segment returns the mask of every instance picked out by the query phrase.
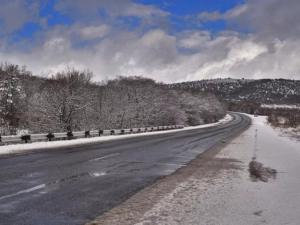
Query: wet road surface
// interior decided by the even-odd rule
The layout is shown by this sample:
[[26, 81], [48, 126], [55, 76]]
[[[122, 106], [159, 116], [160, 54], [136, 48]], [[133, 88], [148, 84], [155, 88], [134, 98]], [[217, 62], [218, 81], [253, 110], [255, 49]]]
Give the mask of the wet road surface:
[[5, 156], [0, 156], [0, 225], [12, 225], [74, 225], [86, 223], [127, 199], [139, 190], [151, 184], [159, 178], [172, 173], [186, 164], [205, 151], [241, 132], [249, 126], [251, 120], [246, 116], [234, 113], [233, 120], [228, 123], [213, 127], [148, 136], [118, 140], [102, 143], [96, 143], [73, 147], [45, 150], [28, 154]]

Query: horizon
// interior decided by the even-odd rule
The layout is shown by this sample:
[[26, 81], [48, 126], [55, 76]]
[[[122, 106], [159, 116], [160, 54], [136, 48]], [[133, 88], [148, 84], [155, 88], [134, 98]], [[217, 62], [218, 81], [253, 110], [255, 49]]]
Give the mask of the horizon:
[[39, 78], [48, 79], [55, 78], [55, 76], [59, 73], [65, 73], [70, 70], [73, 70], [81, 72], [88, 73], [91, 75], [91, 82], [95, 84], [105, 83], [113, 80], [127, 78], [140, 78], [153, 80], [154, 82], [168, 85], [180, 83], [189, 83], [201, 81], [222, 80], [243, 80], [247, 81], [266, 80], [281, 80], [296, 81], [300, 81], [300, 79], [286, 78], [246, 78], [242, 77], [238, 78], [228, 77], [217, 77], [217, 76], [213, 78], [204, 78], [196, 80], [179, 81], [171, 82], [166, 82], [158, 80], [154, 78], [149, 77], [141, 75], [130, 75], [126, 76], [120, 75], [113, 76], [113, 77], [100, 80], [95, 80], [94, 78], [96, 77], [93, 72], [90, 71], [86, 69], [87, 70], [82, 70], [74, 68], [68, 68], [60, 70], [50, 73], [46, 76], [35, 74], [34, 74], [28, 69], [26, 65], [10, 64], [12, 63], [6, 62], [0, 62], [0, 67], [3, 65], [11, 65], [18, 66], [19, 69], [25, 69], [26, 72], [29, 72], [29, 75], [35, 77]]
[[296, 0], [290, 0], [286, 1], [274, 0], [263, 2], [256, 0], [229, 0], [225, 2], [221, 0], [210, 1], [204, 0], [191, 0], [187, 3], [182, 1], [158, 0], [117, 0], [112, 2], [105, 0], [100, 1], [92, 0], [66, 0], [62, 1], [54, 0], [43, 1], [39, 0], [3, 0], [0, 12], [0, 62], [7, 62], [20, 65], [25, 65], [28, 70], [39, 76], [46, 76], [71, 67], [81, 70], [88, 70], [94, 73], [94, 81], [103, 81], [113, 79], [119, 76], [140, 76], [150, 78], [160, 82], [169, 83], [187, 82], [208, 79], [228, 78], [237, 79], [285, 79], [300, 80], [300, 65], [298, 61], [300, 49], [300, 31], [299, 18], [300, 2]]

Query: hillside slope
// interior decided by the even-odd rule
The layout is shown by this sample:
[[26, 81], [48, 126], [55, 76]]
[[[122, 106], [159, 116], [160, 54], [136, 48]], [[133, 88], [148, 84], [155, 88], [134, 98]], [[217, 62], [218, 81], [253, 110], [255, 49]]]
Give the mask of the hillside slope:
[[270, 103], [285, 104], [300, 103], [300, 80], [272, 79], [261, 79], [257, 80], [239, 79], [219, 79], [205, 80], [186, 82], [172, 84], [168, 85], [172, 88], [183, 90], [188, 90], [194, 92], [209, 92], [214, 94], [218, 97], [224, 100], [231, 101], [250, 101], [260, 103]]

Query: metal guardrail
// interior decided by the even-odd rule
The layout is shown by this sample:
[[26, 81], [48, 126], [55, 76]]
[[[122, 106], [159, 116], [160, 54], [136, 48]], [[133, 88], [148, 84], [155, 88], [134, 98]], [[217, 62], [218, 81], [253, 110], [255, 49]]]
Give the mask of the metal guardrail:
[[43, 141], [64, 140], [76, 139], [81, 138], [86, 138], [100, 136], [117, 135], [130, 134], [148, 132], [166, 130], [177, 129], [181, 129], [185, 127], [182, 125], [172, 125], [168, 126], [149, 127], [139, 128], [122, 129], [102, 130], [81, 131], [67, 132], [52, 133], [36, 134], [21, 135], [1, 136], [0, 134], [0, 145], [14, 144], [19, 143], [27, 143]]

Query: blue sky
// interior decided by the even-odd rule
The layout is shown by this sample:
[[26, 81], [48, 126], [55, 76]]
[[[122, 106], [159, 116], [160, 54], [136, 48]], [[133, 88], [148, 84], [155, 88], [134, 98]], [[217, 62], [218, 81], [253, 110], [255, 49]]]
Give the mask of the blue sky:
[[170, 12], [175, 15], [183, 16], [193, 14], [198, 14], [199, 12], [208, 11], [210, 12], [215, 11], [219, 11], [224, 12], [236, 6], [236, 5], [244, 3], [244, 1], [242, 0], [187, 0], [189, 1], [181, 0], [140, 0], [136, 2], [146, 4], [155, 5], [165, 10]]
[[[217, 32], [226, 29], [226, 23], [224, 20], [210, 21], [200, 24], [197, 22], [191, 22], [188, 18], [192, 18], [203, 12], [215, 12], [213, 11], [225, 12], [233, 8], [238, 5], [243, 4], [245, 0], [191, 0], [187, 1], [183, 0], [137, 0], [136, 3], [153, 6], [163, 10], [169, 13], [169, 19], [170, 29], [174, 32], [200, 27], [213, 32]], [[12, 41], [18, 41], [24, 39], [30, 39], [37, 33], [55, 26], [62, 25], [68, 26], [77, 22], [81, 18], [74, 18], [56, 9], [56, 6], [59, 0], [50, 0], [46, 1], [41, 1], [38, 8], [38, 13], [41, 18], [46, 18], [46, 26], [40, 24], [40, 21], [29, 21], [22, 26], [17, 30], [11, 34], [10, 34]], [[133, 29], [138, 28], [139, 22], [139, 18], [135, 17], [127, 18], [129, 17], [119, 18], [128, 29]], [[101, 19], [108, 19], [104, 9], [102, 13], [99, 9], [99, 15], [102, 15]]]
[[94, 80], [100, 80], [113, 78], [119, 75], [139, 75], [153, 78], [160, 81], [169, 82], [224, 77], [265, 78], [269, 77], [286, 78], [299, 78], [300, 64], [297, 60], [300, 56], [300, 13], [300, 0], [270, 0], [266, 1], [256, 0], [2, 0], [0, 11], [0, 62], [9, 62], [27, 66], [36, 75], [47, 76], [69, 67], [91, 70], [94, 74]]

